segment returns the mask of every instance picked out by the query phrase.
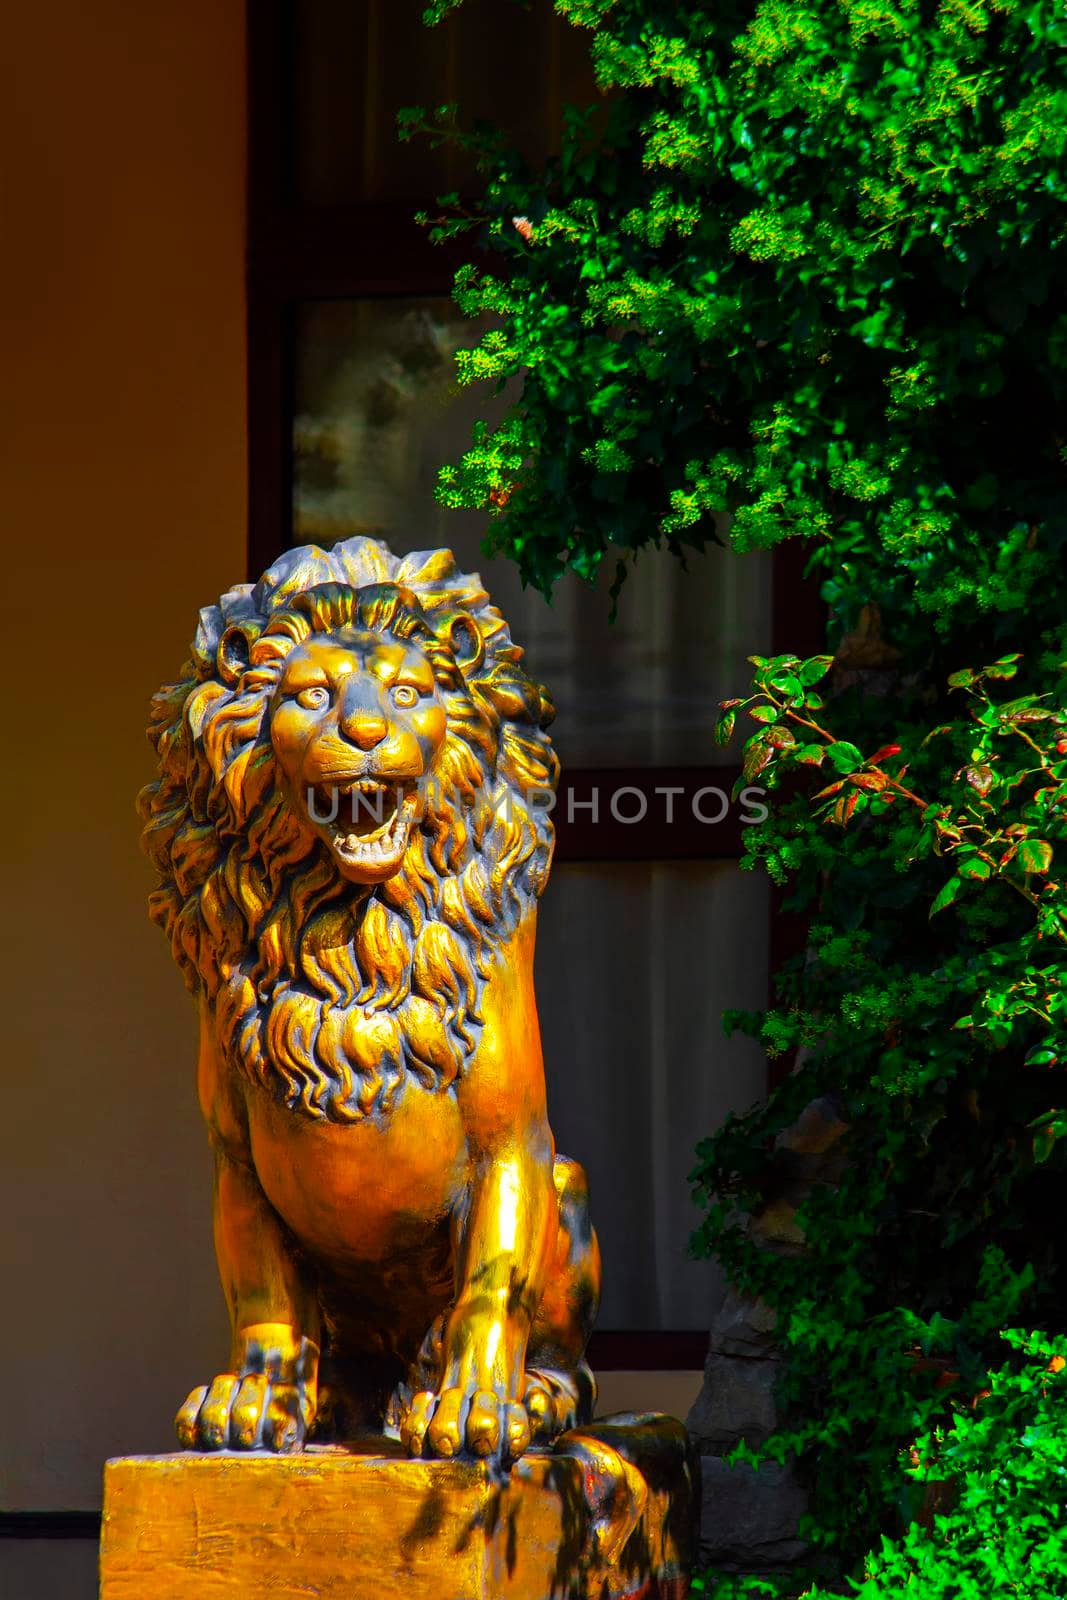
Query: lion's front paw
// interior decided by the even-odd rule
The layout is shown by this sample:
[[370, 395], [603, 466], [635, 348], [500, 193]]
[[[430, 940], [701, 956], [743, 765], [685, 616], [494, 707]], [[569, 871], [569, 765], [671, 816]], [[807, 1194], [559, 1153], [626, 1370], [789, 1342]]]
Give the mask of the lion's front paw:
[[400, 1438], [412, 1456], [433, 1455], [447, 1458], [467, 1453], [483, 1458], [514, 1460], [522, 1454], [530, 1443], [531, 1433], [527, 1412], [521, 1404], [500, 1401], [492, 1392], [477, 1388], [451, 1387], [438, 1392], [424, 1391], [415, 1394], [400, 1425]]
[[596, 1384], [583, 1362], [576, 1374], [532, 1367], [527, 1369], [523, 1402], [501, 1402], [491, 1390], [474, 1387], [450, 1387], [438, 1392], [426, 1390], [414, 1394], [399, 1426], [400, 1438], [411, 1455], [457, 1456], [463, 1453], [504, 1461], [515, 1460], [532, 1444], [547, 1444], [591, 1414]]
[[300, 1451], [314, 1416], [314, 1404], [303, 1382], [281, 1382], [261, 1372], [240, 1377], [229, 1372], [216, 1377], [211, 1385], [198, 1387], [191, 1393], [176, 1417], [176, 1431], [182, 1448], [191, 1450], [250, 1449], [262, 1448], [277, 1452]]
[[[532, 1437], [535, 1444], [548, 1444], [560, 1434], [570, 1430], [592, 1413], [592, 1400], [595, 1394], [594, 1380], [583, 1362], [579, 1373], [567, 1373], [547, 1368], [527, 1367], [526, 1379], [525, 1406], [530, 1419]], [[583, 1403], [583, 1387], [591, 1390], [587, 1403]], [[583, 1373], [588, 1373], [587, 1384], [583, 1383]]]

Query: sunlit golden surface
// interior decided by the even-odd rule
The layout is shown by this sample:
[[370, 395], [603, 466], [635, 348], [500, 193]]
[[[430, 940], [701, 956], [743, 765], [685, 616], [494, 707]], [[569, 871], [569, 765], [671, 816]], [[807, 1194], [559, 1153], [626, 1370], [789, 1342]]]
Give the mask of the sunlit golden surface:
[[[311, 1446], [301, 1454], [204, 1454], [119, 1459], [107, 1465], [101, 1600], [142, 1600], [153, 1594], [172, 1600], [203, 1600], [206, 1595], [248, 1600], [425, 1600], [632, 1600], [681, 1600], [687, 1591], [691, 1506], [685, 1436], [680, 1424], [661, 1419], [651, 1425], [622, 1428], [598, 1425], [591, 1434], [574, 1434], [572, 1454], [529, 1453], [504, 1477], [482, 1463], [405, 1459], [401, 1446], [376, 1442], [347, 1449]], [[622, 1459], [614, 1446], [624, 1434], [633, 1460], [613, 1499], [605, 1495], [598, 1451]]]
[[[228, 1366], [192, 1392], [177, 1416], [178, 1441], [189, 1451], [296, 1452], [371, 1428], [428, 1465], [403, 1481], [430, 1493], [433, 1458], [484, 1460], [491, 1473], [454, 1479], [482, 1491], [528, 1451], [590, 1421], [596, 1388], [583, 1356], [599, 1299], [600, 1261], [582, 1168], [554, 1152], [532, 980], [537, 905], [551, 862], [550, 798], [558, 768], [546, 730], [554, 711], [477, 578], [459, 573], [449, 552], [423, 552], [399, 560], [374, 541], [354, 539], [328, 554], [312, 547], [287, 553], [256, 586], [237, 587], [204, 612], [182, 677], [155, 697], [150, 731], [161, 775], [141, 796], [145, 845], [161, 879], [151, 907], [200, 1006], [199, 1096], [216, 1157], [215, 1243], [233, 1330]], [[604, 1561], [648, 1510], [648, 1485], [622, 1449], [585, 1440], [583, 1485]], [[143, 1480], [144, 1494], [167, 1496], [167, 1517], [193, 1483], [166, 1459]], [[303, 1468], [272, 1476], [257, 1454], [254, 1477], [275, 1487], [311, 1482]], [[194, 1481], [220, 1493], [236, 1480], [221, 1457], [217, 1475], [198, 1465]], [[329, 1472], [349, 1480], [351, 1457], [329, 1457]], [[393, 1484], [399, 1463], [365, 1469]], [[550, 1470], [531, 1465], [523, 1495]]]

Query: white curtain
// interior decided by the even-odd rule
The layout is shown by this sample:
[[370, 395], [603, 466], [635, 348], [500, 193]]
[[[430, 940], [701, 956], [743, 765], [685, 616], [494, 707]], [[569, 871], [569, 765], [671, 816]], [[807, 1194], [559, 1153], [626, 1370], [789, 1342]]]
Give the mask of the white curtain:
[[729, 1111], [745, 1109], [765, 1092], [766, 1070], [763, 1052], [747, 1038], [725, 1039], [720, 1018], [725, 1006], [755, 1009], [765, 1004], [768, 919], [766, 879], [723, 862], [557, 865], [540, 912], [537, 979], [551, 1118], [559, 1149], [583, 1162], [590, 1177], [592, 1209], [604, 1257], [604, 1289], [599, 1326], [606, 1329], [707, 1329], [721, 1289], [713, 1265], [689, 1259], [686, 1245], [699, 1220], [688, 1181], [698, 1140], [719, 1126]]

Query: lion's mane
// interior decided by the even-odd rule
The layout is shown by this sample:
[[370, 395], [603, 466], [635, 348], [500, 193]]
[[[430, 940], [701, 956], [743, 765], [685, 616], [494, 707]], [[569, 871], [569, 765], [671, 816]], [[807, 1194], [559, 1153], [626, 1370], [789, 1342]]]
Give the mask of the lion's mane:
[[[520, 665], [521, 653], [477, 576], [460, 573], [449, 551], [418, 552], [401, 559], [373, 539], [353, 538], [328, 552], [312, 546], [287, 552], [254, 585], [236, 586], [203, 612], [182, 676], [154, 697], [149, 731], [161, 774], [140, 796], [144, 846], [161, 879], [149, 903], [192, 990], [204, 993], [214, 1013], [220, 1045], [240, 1069], [310, 1116], [344, 1122], [389, 1109], [398, 1089], [410, 1076], [432, 1089], [453, 1082], [478, 1042], [481, 992], [495, 955], [547, 881], [553, 837], [547, 802], [559, 770], [547, 733], [552, 702]], [[447, 711], [447, 728], [421, 824], [413, 830], [400, 872], [366, 890], [343, 879], [326, 847], [298, 825], [279, 782], [269, 732], [268, 705], [290, 649], [314, 632], [330, 632], [351, 623], [417, 642], [430, 660]]]

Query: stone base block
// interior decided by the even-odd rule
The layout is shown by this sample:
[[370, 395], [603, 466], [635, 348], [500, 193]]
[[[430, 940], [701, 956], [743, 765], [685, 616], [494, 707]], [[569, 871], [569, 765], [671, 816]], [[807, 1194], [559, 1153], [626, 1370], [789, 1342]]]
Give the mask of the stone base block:
[[181, 1454], [116, 1459], [106, 1464], [100, 1600], [520, 1600], [680, 1600], [688, 1593], [697, 1477], [681, 1424], [665, 1418], [598, 1424], [565, 1437], [551, 1453], [528, 1455], [504, 1476], [479, 1463], [412, 1460], [384, 1439], [281, 1456], [258, 1453]]
[[798, 1525], [807, 1507], [806, 1496], [789, 1467], [769, 1462], [758, 1468], [745, 1464], [729, 1465], [720, 1458], [707, 1456], [702, 1459], [703, 1509], [700, 1539], [700, 1560], [721, 1570], [754, 1573], [786, 1570], [804, 1555], [808, 1546], [798, 1538]]

